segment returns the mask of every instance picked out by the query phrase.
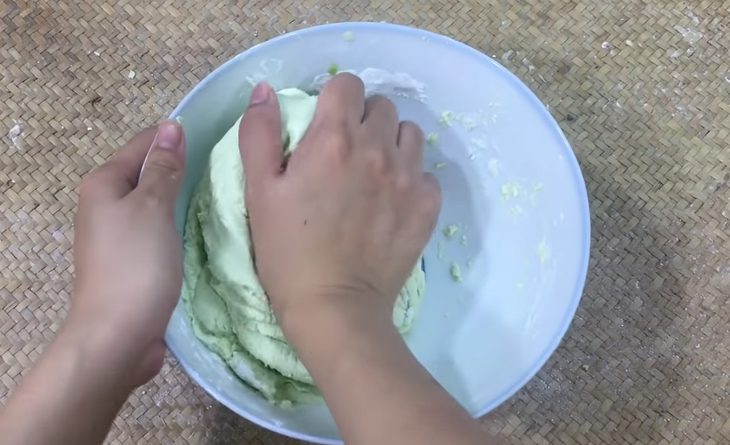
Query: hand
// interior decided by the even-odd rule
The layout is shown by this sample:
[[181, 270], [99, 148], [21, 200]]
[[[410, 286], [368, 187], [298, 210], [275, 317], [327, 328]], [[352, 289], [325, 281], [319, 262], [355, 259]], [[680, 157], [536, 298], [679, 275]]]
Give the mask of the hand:
[[[178, 299], [182, 280], [182, 245], [174, 223], [174, 205], [183, 178], [185, 141], [181, 127], [175, 122], [164, 122], [157, 128], [149, 128], [138, 134], [108, 162], [90, 174], [81, 184], [78, 210], [75, 221], [74, 262], [76, 274], [69, 318], [64, 331], [75, 333], [77, 338], [88, 343], [87, 348], [94, 357], [89, 358], [126, 379], [123, 384], [138, 386], [159, 372], [165, 352], [163, 336], [172, 311]], [[138, 183], [141, 168], [147, 156], [144, 173]]]
[[342, 73], [327, 83], [319, 97], [316, 113], [307, 133], [283, 168], [280, 113], [274, 92], [264, 82], [256, 87], [240, 128], [239, 141], [246, 176], [246, 196], [258, 275], [287, 334], [290, 319], [305, 317], [304, 313], [334, 305], [356, 305], [356, 313], [390, 317], [395, 299], [431, 234], [440, 205], [440, 188], [434, 176], [423, 171], [422, 163], [424, 138], [421, 129], [412, 122], [399, 122], [394, 105], [386, 98], [378, 96], [365, 100], [363, 83], [357, 77]]
[[434, 177], [422, 169], [423, 134], [414, 123], [399, 122], [393, 103], [382, 97], [363, 98], [363, 83], [353, 75], [341, 74], [328, 81], [320, 95], [312, 124], [295, 152], [286, 161], [282, 154], [280, 111], [274, 91], [266, 84], [257, 85], [240, 127], [239, 143], [244, 163], [246, 197], [257, 272], [285, 334], [314, 379], [336, 421], [344, 441], [349, 444], [484, 444], [479, 427], [418, 362], [392, 324], [393, 303], [433, 230], [440, 205], [440, 188]]

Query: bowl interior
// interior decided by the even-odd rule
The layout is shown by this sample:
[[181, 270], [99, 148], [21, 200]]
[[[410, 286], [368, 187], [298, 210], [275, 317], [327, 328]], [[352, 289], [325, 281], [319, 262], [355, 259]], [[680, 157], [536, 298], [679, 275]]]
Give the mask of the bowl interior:
[[[443, 205], [437, 228], [426, 250], [427, 291], [419, 318], [406, 339], [410, 348], [435, 378], [475, 416], [488, 412], [523, 386], [547, 360], [566, 331], [580, 299], [586, 273], [589, 247], [589, 215], [585, 187], [576, 159], [554, 120], [535, 96], [514, 76], [488, 57], [456, 41], [423, 31], [388, 24], [352, 23], [316, 27], [279, 37], [242, 53], [209, 75], [189, 94], [171, 116], [181, 118], [189, 147], [184, 187], [177, 204], [176, 222], [181, 232], [191, 194], [202, 173], [211, 148], [244, 109], [253, 85], [264, 78], [276, 88], [295, 87], [312, 90], [313, 80], [335, 64], [341, 70], [381, 69], [391, 73], [405, 73], [407, 78], [423, 84], [423, 100], [393, 96], [402, 119], [415, 120], [433, 137], [426, 151], [425, 167], [437, 176], [443, 189]], [[194, 337], [182, 304], [177, 306], [165, 336], [169, 347], [192, 378], [230, 409], [265, 427], [298, 438], [323, 443], [340, 442], [336, 427], [324, 404], [285, 409], [272, 406], [233, 376], [222, 362]], [[448, 238], [441, 229], [452, 224], [457, 233]], [[461, 272], [461, 283], [451, 275], [455, 264]]]

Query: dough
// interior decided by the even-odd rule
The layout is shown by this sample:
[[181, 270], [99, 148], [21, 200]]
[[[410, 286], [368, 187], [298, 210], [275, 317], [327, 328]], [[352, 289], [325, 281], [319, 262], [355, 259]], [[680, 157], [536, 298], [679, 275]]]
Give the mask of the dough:
[[[243, 170], [238, 147], [239, 118], [212, 150], [207, 168], [191, 199], [184, 236], [184, 279], [182, 297], [195, 334], [207, 347], [221, 357], [239, 378], [273, 402], [285, 405], [313, 400], [319, 397], [311, 377], [284, 337], [256, 275], [251, 251], [243, 184]], [[284, 151], [293, 151], [307, 129], [314, 113], [317, 98], [297, 89], [286, 89], [277, 93], [282, 113]], [[424, 290], [424, 274], [419, 260], [397, 299], [393, 314], [394, 324], [402, 334], [409, 330], [420, 305]]]

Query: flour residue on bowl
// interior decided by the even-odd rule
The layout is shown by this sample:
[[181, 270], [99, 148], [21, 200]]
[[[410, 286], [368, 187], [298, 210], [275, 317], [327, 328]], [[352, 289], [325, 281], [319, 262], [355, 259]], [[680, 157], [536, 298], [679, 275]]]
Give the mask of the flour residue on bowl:
[[[483, 108], [468, 110], [441, 108], [434, 109], [436, 121], [432, 129], [424, 126], [426, 143], [430, 150], [448, 150], [441, 140], [450, 132], [456, 132], [466, 148], [466, 158], [479, 169], [487, 172], [487, 182], [496, 182], [497, 190], [501, 203], [495, 203], [500, 211], [505, 212], [514, 223], [534, 217], [543, 183], [513, 177], [503, 159], [503, 155], [493, 130], [501, 124], [502, 114], [509, 106], [503, 100], [497, 99], [485, 103]], [[360, 77], [365, 87], [366, 96], [377, 94], [414, 100], [433, 108], [426, 91], [426, 84], [408, 73], [388, 71], [384, 69], [369, 67], [362, 70], [348, 69], [343, 70], [334, 62], [328, 71], [316, 76], [307, 89], [318, 93], [335, 74], [346, 72]], [[452, 237], [462, 248], [468, 246], [468, 236], [462, 232], [463, 224], [447, 224], [443, 228], [444, 240], [437, 240], [437, 258], [444, 265], [453, 282], [463, 282], [470, 267], [463, 269], [452, 255], [446, 253], [444, 241], [448, 244]], [[541, 239], [534, 246], [540, 270], [547, 268], [551, 258], [549, 239]], [[449, 163], [440, 159], [432, 163], [433, 174], [442, 174]], [[483, 184], [490, 187], [494, 185]]]
[[[277, 78], [283, 71], [284, 66], [284, 62], [282, 59], [274, 58], [268, 58], [260, 61], [258, 68], [250, 74], [245, 77], [246, 81], [251, 88], [263, 81], [270, 81]], [[248, 89], [242, 91], [248, 93]]]
[[[361, 71], [353, 70], [341, 70], [336, 73], [349, 73], [358, 76], [364, 83], [366, 96], [371, 96], [376, 94], [396, 96], [419, 101], [425, 103], [427, 99], [426, 90], [426, 85], [408, 74], [400, 72], [393, 72], [377, 68], [368, 67]], [[319, 92], [332, 76], [332, 73], [328, 72], [317, 75], [314, 79], [309, 89]]]

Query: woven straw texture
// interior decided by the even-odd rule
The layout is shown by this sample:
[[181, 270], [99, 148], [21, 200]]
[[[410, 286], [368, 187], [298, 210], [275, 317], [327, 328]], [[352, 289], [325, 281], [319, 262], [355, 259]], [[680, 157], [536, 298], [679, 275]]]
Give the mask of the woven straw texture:
[[[0, 0], [0, 308], [0, 400], [4, 401], [43, 350], [65, 316], [72, 275], [72, 219], [80, 178], [110, 156], [121, 141], [166, 115], [193, 86], [219, 64], [253, 44], [285, 32], [319, 23], [354, 20], [390, 21], [425, 28], [457, 38], [496, 58], [526, 82], [548, 106], [563, 128], [581, 162], [591, 200], [593, 229], [591, 270], [583, 300], [568, 335], [545, 367], [526, 387], [482, 421], [485, 430], [503, 437], [506, 443], [563, 444], [582, 443], [730, 444], [730, 153], [730, 9], [726, 0], [650, 0], [460, 1], [318, 0], [242, 1], [227, 0], [101, 1], [85, 4], [68, 1]], [[297, 443], [259, 428], [224, 409], [196, 386], [170, 357], [160, 375], [130, 398], [114, 425], [107, 443], [272, 444]]]

